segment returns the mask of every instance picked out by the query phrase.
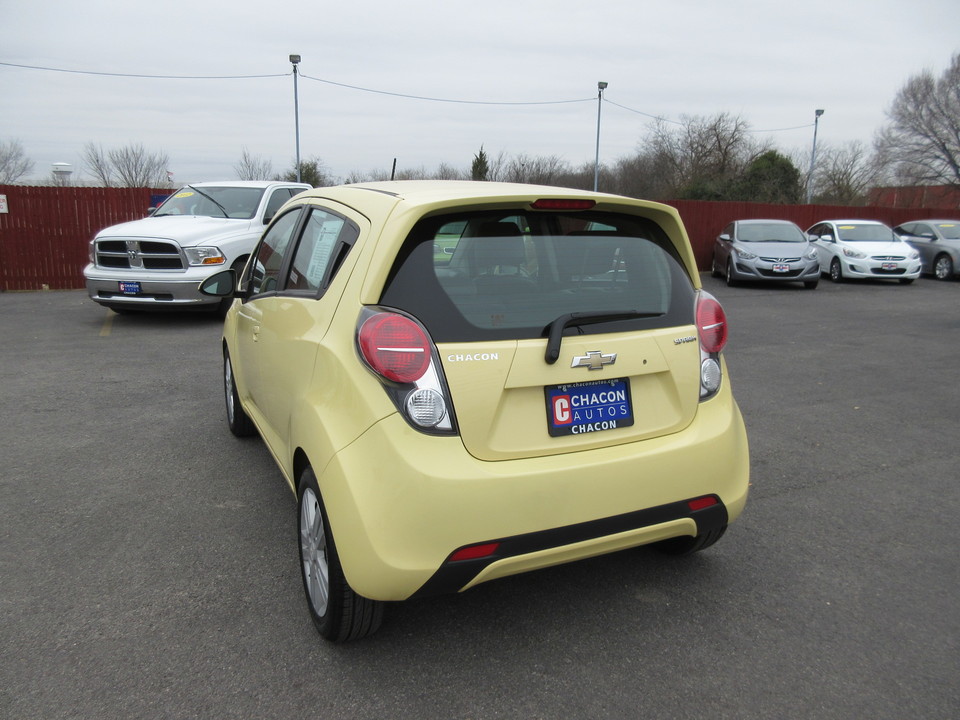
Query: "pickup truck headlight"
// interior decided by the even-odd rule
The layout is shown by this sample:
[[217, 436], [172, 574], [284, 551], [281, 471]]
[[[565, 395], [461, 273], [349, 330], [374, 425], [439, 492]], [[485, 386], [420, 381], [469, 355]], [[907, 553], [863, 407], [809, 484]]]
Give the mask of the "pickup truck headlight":
[[225, 263], [226, 259], [218, 248], [214, 247], [193, 247], [189, 248], [184, 248], [184, 252], [190, 265], [195, 266], [217, 265]]

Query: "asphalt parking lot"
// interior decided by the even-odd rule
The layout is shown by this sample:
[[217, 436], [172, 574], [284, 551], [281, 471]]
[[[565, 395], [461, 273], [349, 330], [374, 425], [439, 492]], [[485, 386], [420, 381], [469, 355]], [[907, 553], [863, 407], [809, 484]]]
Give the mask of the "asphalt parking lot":
[[960, 403], [960, 283], [924, 279], [912, 285], [822, 282], [815, 292], [792, 287], [729, 287], [704, 274], [703, 283], [723, 304], [730, 318], [729, 375], [749, 428], [753, 468], [751, 496], [744, 514], [714, 548], [680, 561], [640, 549], [482, 585], [467, 593], [391, 606], [379, 634], [358, 643], [332, 647], [316, 635], [300, 593], [294, 502], [262, 443], [230, 436], [223, 417], [218, 320], [196, 315], [117, 316], [89, 302], [84, 291], [0, 294], [2, 585], [0, 717], [7, 718], [637, 718], [960, 718], [960, 558], [958, 554]]

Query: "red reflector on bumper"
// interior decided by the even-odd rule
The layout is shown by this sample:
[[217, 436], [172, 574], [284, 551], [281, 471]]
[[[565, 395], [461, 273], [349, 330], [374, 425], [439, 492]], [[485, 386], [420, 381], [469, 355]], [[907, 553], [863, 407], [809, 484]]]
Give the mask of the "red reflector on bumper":
[[708, 496], [689, 501], [688, 504], [689, 508], [693, 511], [700, 510], [718, 504], [718, 500], [714, 497]]
[[499, 547], [499, 543], [487, 543], [478, 545], [465, 547], [455, 552], [450, 556], [449, 561], [452, 562], [475, 559], [486, 557], [493, 555]]

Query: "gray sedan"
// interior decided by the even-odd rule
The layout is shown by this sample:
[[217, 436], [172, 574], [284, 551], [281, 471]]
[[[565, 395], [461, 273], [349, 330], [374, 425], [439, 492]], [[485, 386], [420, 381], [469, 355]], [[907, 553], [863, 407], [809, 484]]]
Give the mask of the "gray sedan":
[[732, 285], [739, 281], [759, 281], [802, 282], [807, 289], [817, 288], [820, 275], [820, 269], [817, 252], [800, 228], [791, 221], [767, 219], [751, 219], [730, 222], [716, 239], [713, 247], [712, 274], [717, 277], [724, 276], [728, 285]]
[[933, 274], [938, 280], [947, 280], [960, 273], [960, 220], [923, 220], [905, 223], [894, 228], [894, 232], [919, 252], [922, 264], [922, 271]]

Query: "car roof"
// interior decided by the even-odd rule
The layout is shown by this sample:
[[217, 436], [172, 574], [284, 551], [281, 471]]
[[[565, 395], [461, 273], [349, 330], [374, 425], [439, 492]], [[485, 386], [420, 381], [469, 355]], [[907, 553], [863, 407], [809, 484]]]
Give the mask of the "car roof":
[[933, 224], [946, 223], [960, 223], [960, 219], [952, 219], [948, 218], [936, 219], [928, 219], [926, 218], [924, 219], [913, 220], [898, 224], [898, 227], [908, 224], [919, 223], [929, 223]]
[[887, 225], [884, 222], [875, 220], [859, 219], [856, 218], [852, 219], [828, 219], [819, 221], [814, 225], [823, 223], [844, 224], [859, 224], [882, 225]]
[[659, 204], [616, 195], [561, 187], [516, 183], [455, 180], [402, 180], [392, 181], [364, 182], [344, 185], [316, 188], [308, 192], [306, 197], [331, 198], [356, 198], [367, 193], [377, 193], [414, 206], [448, 201], [482, 199], [511, 201], [527, 199], [532, 197], [567, 198], [594, 198], [598, 203], [607, 200], [647, 207], [663, 207]]
[[740, 224], [776, 224], [797, 225], [793, 221], [778, 219], [757, 219], [753, 218], [751, 219], [745, 219], [734, 221]]

